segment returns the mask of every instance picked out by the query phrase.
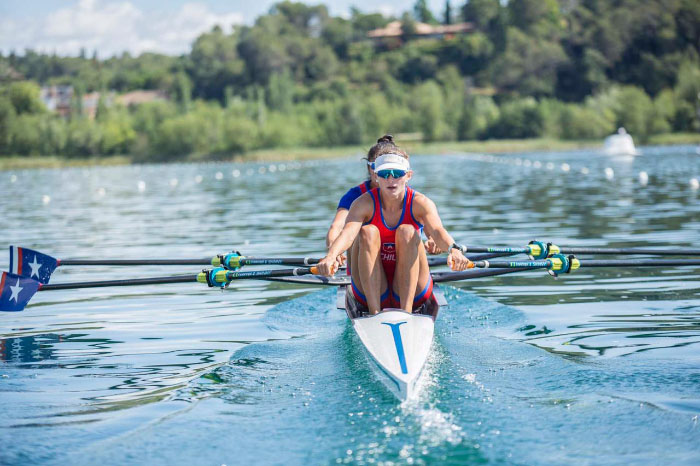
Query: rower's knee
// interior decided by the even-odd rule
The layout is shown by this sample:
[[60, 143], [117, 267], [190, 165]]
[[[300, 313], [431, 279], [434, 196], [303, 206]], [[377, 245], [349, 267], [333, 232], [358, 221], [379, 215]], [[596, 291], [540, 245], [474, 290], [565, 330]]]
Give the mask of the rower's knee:
[[421, 240], [419, 232], [413, 226], [404, 224], [399, 226], [396, 231], [395, 241], [399, 244], [407, 244], [419, 243]]
[[380, 240], [380, 233], [377, 227], [373, 225], [366, 225], [362, 227], [358, 236], [361, 245], [367, 246], [370, 245], [375, 245], [379, 244]]

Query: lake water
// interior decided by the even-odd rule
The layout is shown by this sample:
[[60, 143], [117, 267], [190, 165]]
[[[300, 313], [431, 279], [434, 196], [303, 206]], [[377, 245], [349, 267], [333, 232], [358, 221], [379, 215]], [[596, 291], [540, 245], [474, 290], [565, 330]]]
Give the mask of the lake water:
[[[434, 348], [418, 398], [400, 404], [375, 377], [343, 312], [334, 308], [335, 289], [260, 281], [239, 281], [223, 292], [196, 283], [40, 292], [23, 313], [0, 313], [0, 464], [470, 464], [699, 464], [700, 456], [700, 268], [585, 269], [555, 280], [541, 271], [461, 282], [444, 287], [450, 302], [437, 319]], [[63, 258], [154, 258], [205, 257], [237, 248], [245, 255], [318, 256], [324, 251], [324, 236], [339, 197], [364, 177], [361, 154], [354, 158], [290, 163], [212, 163], [0, 172], [0, 247], [17, 244]], [[534, 238], [565, 246], [634, 247], [698, 247], [700, 243], [700, 192], [690, 180], [700, 178], [700, 155], [695, 147], [643, 148], [643, 157], [615, 159], [588, 152], [415, 156], [412, 186], [435, 200], [446, 227], [458, 241], [466, 244], [523, 246]], [[58, 268], [51, 283], [198, 272], [201, 267], [64, 267]], [[0, 267], [7, 271], [8, 257], [1, 255]]]

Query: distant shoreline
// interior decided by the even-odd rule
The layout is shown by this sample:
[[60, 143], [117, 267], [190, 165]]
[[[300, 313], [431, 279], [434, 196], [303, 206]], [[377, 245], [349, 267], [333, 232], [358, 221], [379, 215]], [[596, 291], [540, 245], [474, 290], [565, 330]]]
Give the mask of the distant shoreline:
[[[500, 153], [546, 151], [559, 151], [602, 148], [602, 140], [560, 140], [544, 138], [516, 139], [473, 141], [455, 141], [426, 143], [415, 141], [397, 142], [411, 154], [420, 154], [439, 155], [460, 152], [491, 153]], [[363, 146], [345, 146], [326, 148], [281, 148], [258, 150], [241, 155], [226, 157], [214, 155], [209, 156], [195, 155], [181, 159], [173, 160], [172, 163], [214, 161], [262, 161], [299, 160], [363, 156], [370, 144]], [[0, 157], [0, 171], [30, 169], [128, 165], [136, 162], [128, 155], [80, 158], [68, 158], [56, 156], [18, 156]], [[700, 144], [700, 133], [672, 133], [652, 136], [646, 145], [671, 145]]]

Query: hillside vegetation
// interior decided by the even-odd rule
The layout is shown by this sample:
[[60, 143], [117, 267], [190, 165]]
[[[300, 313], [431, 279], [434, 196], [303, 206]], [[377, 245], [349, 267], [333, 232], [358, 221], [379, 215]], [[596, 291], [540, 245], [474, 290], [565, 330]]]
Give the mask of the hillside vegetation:
[[[196, 38], [189, 53], [178, 57], [148, 53], [134, 58], [128, 54], [103, 60], [87, 52], [78, 57], [63, 57], [27, 51], [0, 57], [0, 155], [91, 157], [125, 153], [140, 161], [176, 160], [187, 157], [227, 157], [263, 149], [367, 144], [385, 132], [410, 133], [424, 141], [455, 141], [510, 138], [599, 139], [623, 126], [642, 143], [655, 134], [700, 132], [700, 3], [696, 0], [515, 0], [471, 0], [464, 5], [448, 1], [440, 15], [427, 9], [423, 0], [399, 19], [354, 11], [349, 18], [331, 17], [326, 7], [287, 2], [277, 4], [251, 26], [236, 27], [230, 35], [217, 28]], [[91, 91], [124, 93], [136, 89], [163, 90], [170, 99], [126, 107], [100, 99], [95, 118], [88, 118], [81, 109], [81, 96]], [[66, 118], [47, 111], [39, 99], [40, 85], [71, 84], [75, 92], [72, 113]], [[414, 34], [417, 22], [436, 23], [440, 21], [472, 23], [469, 33], [427, 38]], [[396, 20], [402, 21], [403, 36], [371, 41], [366, 33]]]

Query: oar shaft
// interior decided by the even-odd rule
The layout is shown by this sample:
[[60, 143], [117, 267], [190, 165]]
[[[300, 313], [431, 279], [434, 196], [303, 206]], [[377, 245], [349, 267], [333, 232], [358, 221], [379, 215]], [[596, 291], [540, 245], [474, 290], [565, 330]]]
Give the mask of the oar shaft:
[[[556, 252], [564, 254], [621, 255], [657, 255], [666, 256], [675, 255], [696, 256], [700, 255], [700, 249], [678, 249], [636, 248], [601, 248], [579, 247], [559, 247], [555, 245], [547, 245], [547, 247], [552, 247]], [[495, 253], [503, 255], [528, 254], [535, 255], [541, 251], [540, 242], [522, 248], [504, 247], [493, 247], [463, 246], [468, 252], [481, 253]], [[545, 247], [545, 243], [541, 243], [541, 247]]]
[[[578, 263], [581, 268], [602, 267], [663, 267], [686, 266], [700, 266], [700, 260], [692, 259], [634, 259], [612, 260], [589, 260], [578, 260]], [[553, 259], [543, 259], [545, 260], [519, 261], [477, 261], [473, 262], [474, 267], [479, 268], [548, 268], [552, 267]]]
[[163, 277], [142, 278], [134, 279], [110, 280], [83, 282], [78, 282], [55, 284], [48, 284], [40, 286], [39, 291], [58, 290], [66, 289], [87, 288], [125, 286], [132, 286], [156, 284], [195, 282], [197, 281], [197, 275], [190, 274], [186, 275]]
[[519, 267], [517, 268], [485, 269], [477, 270], [473, 269], [457, 272], [436, 272], [431, 274], [434, 282], [438, 283], [442, 282], [457, 281], [493, 276], [501, 275], [532, 270], [536, 269], [529, 267]]
[[229, 281], [239, 279], [254, 279], [289, 276], [299, 276], [306, 275], [316, 272], [316, 267], [307, 268], [309, 267], [298, 267], [291, 269], [263, 270], [257, 271], [224, 271], [225, 276]]
[[560, 250], [562, 254], [579, 254], [620, 255], [659, 255], [663, 256], [674, 255], [678, 255], [695, 256], [700, 255], [700, 249], [659, 249], [637, 248], [596, 248], [574, 247], [561, 247]]
[[664, 267], [687, 266], [700, 266], [700, 260], [692, 259], [641, 259], [637, 260], [633, 259], [634, 260], [580, 260], [581, 267]]
[[201, 259], [151, 259], [147, 260], [135, 259], [71, 259], [59, 260], [59, 265], [72, 266], [93, 266], [97, 265], [108, 266], [126, 266], [149, 265], [210, 265], [212, 258], [203, 258]]

